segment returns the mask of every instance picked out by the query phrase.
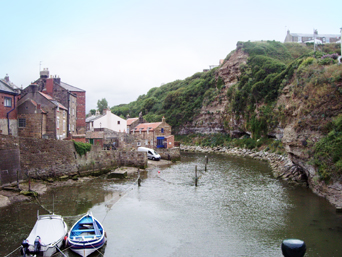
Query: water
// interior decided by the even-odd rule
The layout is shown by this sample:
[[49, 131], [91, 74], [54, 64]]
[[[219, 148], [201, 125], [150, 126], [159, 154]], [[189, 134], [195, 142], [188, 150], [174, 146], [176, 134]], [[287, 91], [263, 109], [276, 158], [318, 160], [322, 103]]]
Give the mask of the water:
[[[89, 210], [102, 222], [107, 232], [108, 243], [102, 251], [91, 256], [246, 256], [282, 256], [280, 246], [283, 239], [290, 238], [297, 238], [305, 241], [307, 246], [306, 256], [342, 256], [342, 215], [336, 214], [334, 209], [326, 200], [315, 195], [309, 189], [291, 185], [273, 178], [269, 166], [264, 162], [220, 155], [209, 155], [208, 173], [204, 171], [204, 154], [184, 154], [181, 163], [168, 167], [151, 169], [143, 179], [141, 187], [132, 184], [135, 178], [122, 182], [100, 178], [54, 189], [39, 198], [41, 203], [51, 211], [53, 194], [55, 212], [64, 216], [69, 228], [83, 214]], [[27, 202], [0, 209], [0, 256], [4, 256], [19, 246], [22, 239], [26, 238], [35, 222], [37, 209], [45, 213], [35, 202]], [[197, 165], [199, 177], [198, 187], [194, 186], [195, 165]], [[78, 256], [70, 251], [65, 251], [66, 256]]]

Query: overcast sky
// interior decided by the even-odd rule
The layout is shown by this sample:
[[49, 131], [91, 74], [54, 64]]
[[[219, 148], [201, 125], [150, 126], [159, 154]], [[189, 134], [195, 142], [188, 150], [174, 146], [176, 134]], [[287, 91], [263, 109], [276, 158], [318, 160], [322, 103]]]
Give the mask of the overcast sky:
[[40, 69], [48, 68], [51, 75], [58, 75], [63, 82], [86, 90], [87, 112], [91, 109], [96, 109], [98, 99], [106, 98], [110, 106], [126, 103], [136, 100], [139, 95], [146, 94], [149, 89], [179, 79], [184, 79], [213, 65], [217, 65], [220, 59], [224, 59], [235, 48], [238, 41], [274, 40], [283, 42], [288, 28], [291, 32], [302, 33], [312, 33], [314, 28], [323, 34], [340, 34], [342, 1], [332, 0], [321, 1], [293, 0], [282, 1], [254, 0], [223, 1], [211, 0], [166, 0], [109, 0], [87, 1], [59, 0], [54, 1], [18, 0], [12, 1], [0, 0], [1, 7], [0, 24], [1, 31], [0, 48], [0, 79], [7, 74], [15, 85], [25, 87], [38, 78]]

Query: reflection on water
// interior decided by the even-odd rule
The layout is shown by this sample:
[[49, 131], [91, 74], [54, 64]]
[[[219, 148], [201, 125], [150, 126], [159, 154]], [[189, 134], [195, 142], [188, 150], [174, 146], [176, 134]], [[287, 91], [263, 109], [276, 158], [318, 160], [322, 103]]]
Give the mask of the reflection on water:
[[[280, 244], [284, 238], [299, 238], [307, 243], [307, 256], [342, 256], [342, 236], [341, 215], [336, 214], [333, 207], [325, 200], [312, 194], [310, 189], [289, 185], [273, 178], [269, 166], [264, 162], [220, 155], [209, 155], [208, 171], [204, 172], [204, 154], [184, 154], [181, 163], [168, 167], [151, 169], [143, 179], [142, 186], [138, 188], [133, 179], [126, 181], [117, 181], [98, 178], [69, 186], [55, 188], [39, 198], [43, 205], [52, 211], [52, 201], [56, 213], [63, 215], [69, 227], [89, 210], [102, 222], [107, 232], [107, 245], [101, 252], [90, 256], [265, 256], [281, 256]], [[44, 212], [35, 202], [18, 204], [0, 209], [1, 232], [0, 237], [0, 256], [5, 255], [15, 249], [28, 234], [35, 222], [37, 209]], [[198, 187], [194, 187], [195, 165], [197, 165], [199, 178]], [[78, 256], [70, 251], [66, 251], [66, 256]]]

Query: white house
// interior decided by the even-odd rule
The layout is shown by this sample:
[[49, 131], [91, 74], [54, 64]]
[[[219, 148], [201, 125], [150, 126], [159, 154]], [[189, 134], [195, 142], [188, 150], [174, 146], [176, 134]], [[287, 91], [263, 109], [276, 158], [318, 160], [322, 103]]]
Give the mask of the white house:
[[112, 113], [111, 112], [109, 108], [105, 110], [103, 110], [103, 115], [96, 114], [91, 116], [86, 119], [87, 129], [87, 131], [94, 131], [94, 129], [105, 128], [110, 129], [117, 132], [126, 132], [127, 126], [127, 121], [124, 119]]

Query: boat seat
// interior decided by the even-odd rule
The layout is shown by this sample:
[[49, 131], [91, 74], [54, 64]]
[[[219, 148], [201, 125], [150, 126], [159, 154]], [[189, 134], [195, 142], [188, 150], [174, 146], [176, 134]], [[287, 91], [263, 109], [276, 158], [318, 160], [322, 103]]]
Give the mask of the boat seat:
[[72, 232], [79, 233], [89, 232], [88, 233], [94, 232], [95, 234], [95, 230], [93, 229], [79, 229], [77, 230], [72, 230]]

